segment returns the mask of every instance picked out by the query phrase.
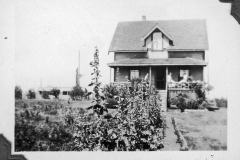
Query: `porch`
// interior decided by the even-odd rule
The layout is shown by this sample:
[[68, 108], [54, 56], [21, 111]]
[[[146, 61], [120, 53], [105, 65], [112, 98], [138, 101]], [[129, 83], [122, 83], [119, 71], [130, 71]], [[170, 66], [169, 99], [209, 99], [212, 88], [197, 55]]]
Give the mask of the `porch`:
[[[128, 80], [135, 78], [144, 78], [148, 73], [148, 78], [151, 86], [155, 86], [157, 90], [159, 90], [160, 97], [162, 98], [162, 105], [164, 105], [164, 111], [167, 107], [167, 99], [169, 94], [171, 97], [176, 95], [176, 93], [180, 91], [190, 93], [190, 94], [194, 92], [192, 86], [198, 81], [204, 81], [204, 72], [203, 68], [208, 64], [206, 62], [189, 58], [168, 58], [166, 59], [127, 59], [113, 62], [108, 64], [110, 68], [110, 75], [114, 74], [113, 75], [113, 81], [110, 77], [110, 83], [116, 83], [116, 70], [119, 69], [118, 83], [123, 84]], [[191, 76], [195, 82], [191, 82], [183, 81], [182, 80], [185, 74], [189, 77]], [[171, 81], [169, 81], [169, 73], [171, 73]]]

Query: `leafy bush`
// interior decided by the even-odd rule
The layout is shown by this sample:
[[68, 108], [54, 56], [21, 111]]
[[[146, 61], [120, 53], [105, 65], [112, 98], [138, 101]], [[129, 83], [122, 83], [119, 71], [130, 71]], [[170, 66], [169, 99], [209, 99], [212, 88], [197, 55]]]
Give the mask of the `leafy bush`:
[[15, 86], [15, 98], [18, 99], [22, 99], [22, 90], [20, 86]]
[[[128, 83], [124, 86], [118, 84], [116, 87], [118, 92], [117, 111], [115, 114], [107, 114], [102, 116], [97, 112], [98, 116], [94, 116], [93, 114], [83, 114], [79, 115], [75, 122], [76, 122], [76, 131], [74, 135], [75, 139], [75, 149], [81, 151], [85, 150], [92, 151], [96, 150], [109, 151], [113, 151], [115, 150], [120, 151], [153, 150], [157, 150], [163, 148], [163, 143], [162, 139], [165, 137], [166, 121], [161, 112], [161, 109], [157, 102], [159, 100], [156, 92], [154, 92], [150, 86], [148, 81], [143, 80], [137, 84], [132, 85]], [[98, 80], [99, 76], [99, 72], [98, 67], [99, 63], [98, 54], [97, 48], [94, 57], [94, 61], [90, 63], [94, 70], [95, 77], [89, 86], [93, 86], [93, 92], [96, 94], [93, 100], [99, 107], [102, 98], [99, 94], [100, 84]], [[116, 79], [118, 79], [117, 75]]]
[[42, 94], [42, 98], [46, 99], [50, 99], [48, 91], [43, 91]]
[[15, 151], [31, 151], [33, 146], [36, 144], [36, 139], [37, 141], [36, 134], [38, 133], [36, 133], [34, 125], [30, 124], [31, 123], [26, 123], [22, 120], [21, 122], [17, 121], [16, 120], [15, 127]]
[[84, 96], [85, 93], [84, 92], [81, 87], [77, 86], [74, 86], [72, 89], [71, 93], [70, 91], [70, 97], [73, 99], [77, 99], [75, 98], [80, 97]]
[[60, 89], [54, 88], [50, 91], [51, 95], [55, 96], [55, 98], [59, 98], [58, 97], [60, 93]]
[[36, 95], [33, 89], [31, 89], [29, 90], [27, 95], [28, 99], [35, 99], [36, 97]]
[[188, 101], [187, 102], [186, 109], [198, 109], [199, 103], [198, 101], [194, 100], [190, 100]]
[[135, 83], [139, 84], [137, 83], [141, 83], [142, 79], [140, 78], [133, 78], [129, 81], [132, 83], [133, 86]]
[[105, 85], [102, 90], [103, 90], [103, 92], [107, 97], [112, 98], [113, 98], [113, 97], [118, 95], [118, 93], [117, 89], [115, 85], [109, 84], [111, 85]]
[[203, 85], [200, 83], [196, 83], [196, 85], [194, 87], [195, 93], [196, 93], [198, 98], [201, 102], [200, 103], [206, 100], [205, 91], [203, 89]]
[[49, 122], [37, 127], [31, 121], [27, 121], [21, 120], [23, 121], [16, 121], [15, 124], [15, 151], [60, 151], [65, 150], [66, 146], [66, 145], [73, 146], [68, 144], [68, 143], [72, 141], [72, 136], [65, 128], [61, 123], [53, 123]]
[[217, 107], [221, 107], [219, 108], [223, 107], [227, 108], [227, 99], [223, 98], [215, 98], [215, 100]]
[[114, 98], [109, 98], [106, 100], [107, 106], [106, 104], [107, 108], [116, 108], [117, 102]]
[[186, 99], [187, 97], [185, 94], [179, 93], [178, 94], [176, 97], [176, 103], [177, 107], [182, 111], [180, 112], [184, 112], [184, 111], [187, 107]]

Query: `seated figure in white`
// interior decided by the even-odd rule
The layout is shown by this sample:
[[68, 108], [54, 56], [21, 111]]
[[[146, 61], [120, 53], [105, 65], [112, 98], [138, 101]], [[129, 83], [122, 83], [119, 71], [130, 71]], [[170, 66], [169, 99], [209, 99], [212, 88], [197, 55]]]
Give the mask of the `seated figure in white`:
[[184, 72], [183, 78], [180, 82], [179, 80], [180, 83], [187, 82], [188, 78], [187, 74], [185, 73]]
[[[175, 86], [175, 83], [173, 82], [175, 82], [172, 78], [172, 74], [171, 71], [167, 77], [167, 81], [170, 88]], [[170, 83], [169, 84], [169, 82], [170, 82]]]

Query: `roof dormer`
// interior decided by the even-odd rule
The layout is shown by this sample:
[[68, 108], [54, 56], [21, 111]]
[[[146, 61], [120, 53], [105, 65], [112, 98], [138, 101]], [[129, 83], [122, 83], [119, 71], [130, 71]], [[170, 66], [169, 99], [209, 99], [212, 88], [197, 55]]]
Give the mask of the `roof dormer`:
[[153, 51], [157, 51], [166, 50], [169, 45], [173, 45], [172, 37], [162, 28], [156, 22], [156, 25], [147, 32], [141, 39], [143, 41], [144, 39], [144, 47]]
[[173, 40], [169, 33], [168, 33], [161, 27], [160, 26], [157, 22], [156, 25], [145, 34], [141, 39], [142, 40], [144, 40], [151, 34], [155, 31], [158, 30], [164, 34], [169, 40], [173, 41]]

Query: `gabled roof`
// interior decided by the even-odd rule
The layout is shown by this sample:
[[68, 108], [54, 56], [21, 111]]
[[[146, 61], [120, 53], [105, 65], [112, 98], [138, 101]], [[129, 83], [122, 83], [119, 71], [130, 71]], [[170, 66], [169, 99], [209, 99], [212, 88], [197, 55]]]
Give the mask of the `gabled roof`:
[[167, 33], [163, 28], [158, 25], [158, 23], [156, 23], [156, 25], [149, 31], [143, 36], [141, 40], [145, 40], [155, 29], [159, 29], [165, 36], [167, 36], [168, 39], [172, 40], [172, 36], [171, 38], [170, 34]]
[[126, 59], [117, 61], [110, 63], [108, 63], [108, 66], [112, 67], [123, 66], [161, 66], [161, 65], [165, 66], [169, 66], [173, 65], [177, 66], [182, 65], [192, 65], [196, 66], [197, 65], [202, 66], [206, 66], [207, 64], [206, 62], [199, 60], [198, 60], [191, 58], [167, 58], [165, 59]]
[[116, 52], [127, 51], [131, 52], [133, 51], [146, 52], [146, 48], [144, 48], [144, 41], [141, 40], [146, 34], [150, 32], [153, 27], [157, 24], [162, 32], [169, 35], [172, 39], [174, 46], [170, 46], [166, 49], [171, 50], [208, 50], [208, 42], [206, 24], [206, 20], [164, 20], [162, 21], [143, 21], [123, 22], [119, 22], [113, 37], [109, 50], [109, 52]]

